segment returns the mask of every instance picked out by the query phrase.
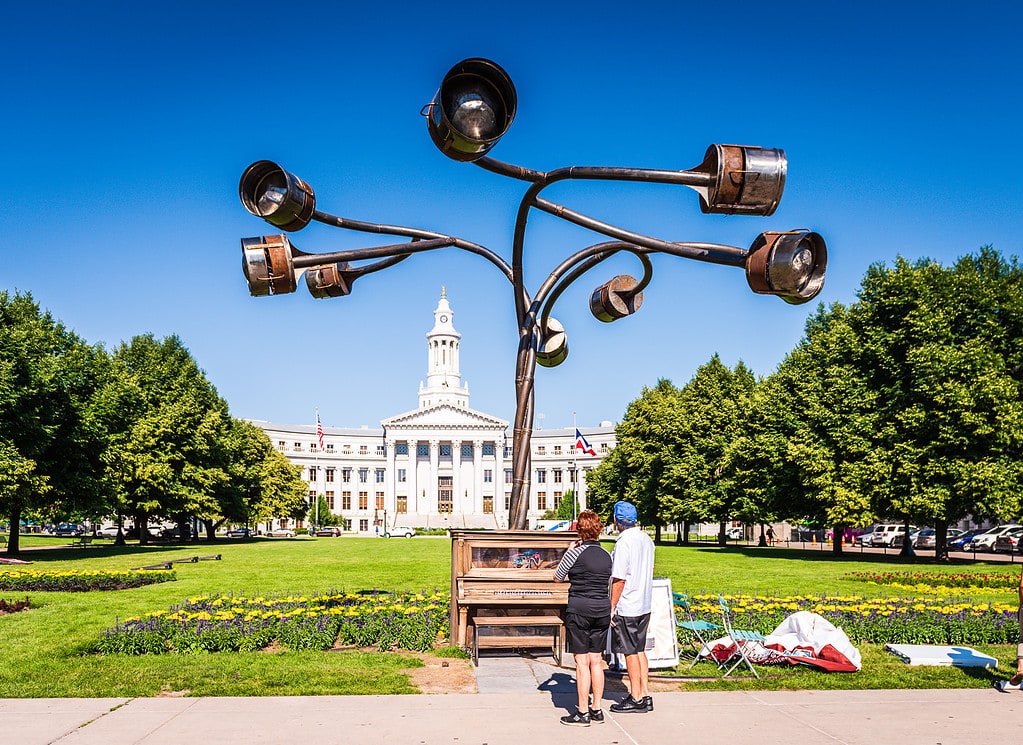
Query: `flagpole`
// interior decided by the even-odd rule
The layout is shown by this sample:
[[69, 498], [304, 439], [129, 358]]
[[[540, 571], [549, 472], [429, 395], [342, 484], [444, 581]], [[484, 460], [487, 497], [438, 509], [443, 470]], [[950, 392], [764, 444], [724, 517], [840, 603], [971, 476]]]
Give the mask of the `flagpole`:
[[316, 481], [314, 489], [314, 498], [315, 502], [314, 515], [314, 531], [319, 529], [318, 511], [319, 499], [319, 491], [320, 475], [318, 465], [318, 456], [321, 449], [319, 443], [322, 442], [322, 431], [318, 411], [318, 406], [315, 411], [317, 438], [317, 451], [314, 457], [314, 462], [316, 470]]
[[[572, 507], [572, 517], [573, 523], [576, 519], [576, 511], [578, 495], [577, 494], [578, 470], [578, 462], [573, 470], [573, 484]], [[576, 411], [573, 411], [573, 429], [577, 432]], [[575, 455], [575, 448], [573, 448], [573, 452]]]

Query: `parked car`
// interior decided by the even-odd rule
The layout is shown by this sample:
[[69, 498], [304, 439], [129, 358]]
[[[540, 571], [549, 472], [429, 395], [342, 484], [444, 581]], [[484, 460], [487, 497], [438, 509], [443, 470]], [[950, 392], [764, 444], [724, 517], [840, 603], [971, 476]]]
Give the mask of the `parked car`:
[[1000, 553], [1013, 553], [1018, 550], [1020, 538], [1023, 533], [1023, 526], [1017, 526], [1016, 529], [1007, 531], [996, 538], [993, 548], [994, 551]]
[[249, 538], [253, 536], [253, 531], [248, 528], [236, 528], [228, 531], [225, 535], [229, 538]]
[[742, 526], [731, 526], [726, 529], [726, 537], [731, 540], [741, 540], [744, 536], [744, 532]]
[[63, 537], [77, 537], [85, 534], [85, 526], [78, 524], [72, 524], [62, 523], [53, 528], [51, 532], [52, 535]]
[[296, 532], [294, 530], [285, 528], [276, 528], [267, 532], [265, 535], [272, 537], [292, 538], [296, 536]]
[[342, 532], [340, 528], [336, 526], [323, 526], [313, 531], [313, 535], [320, 537], [335, 537], [340, 536]]
[[872, 545], [872, 540], [873, 532], [877, 525], [872, 525], [861, 530], [854, 538], [854, 545], [869, 547]]
[[966, 545], [971, 542], [973, 538], [985, 532], [983, 529], [973, 529], [975, 530], [970, 530], [958, 536], [954, 540], [950, 540], [948, 546], [949, 550], [957, 550], [961, 551], [966, 550]]
[[[904, 524], [887, 523], [876, 526], [871, 536], [871, 546], [876, 547], [880, 546], [893, 547], [893, 542], [898, 536], [900, 541], [904, 540], [907, 530]], [[910, 533], [916, 530], [916, 526], [909, 526]]]
[[114, 525], [100, 528], [96, 532], [96, 536], [104, 538], [116, 538], [118, 534], [118, 526]]
[[[932, 528], [925, 528], [917, 533], [915, 539], [914, 546], [918, 548], [923, 548], [932, 549], [936, 548], [936, 539], [937, 531]], [[946, 547], [951, 548], [953, 541], [965, 532], [956, 528], [948, 528], [946, 536]]]
[[415, 536], [416, 532], [415, 528], [397, 526], [390, 529], [391, 530], [383, 535], [393, 537], [401, 537], [410, 538]]
[[997, 526], [975, 536], [964, 546], [965, 550], [972, 551], [980, 551], [993, 552], [995, 541], [999, 536], [1020, 526], [1011, 524]]

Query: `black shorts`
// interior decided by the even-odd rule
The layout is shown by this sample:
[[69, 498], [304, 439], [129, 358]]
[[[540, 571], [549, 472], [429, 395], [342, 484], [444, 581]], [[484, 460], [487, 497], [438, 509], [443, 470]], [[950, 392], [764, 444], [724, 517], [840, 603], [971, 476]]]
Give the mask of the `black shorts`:
[[567, 611], [565, 618], [566, 640], [566, 648], [568, 652], [574, 654], [601, 653], [606, 649], [607, 634], [610, 623], [610, 615], [596, 616], [583, 615]]
[[650, 617], [649, 613], [635, 617], [627, 617], [615, 615], [613, 619], [611, 652], [619, 654], [631, 655], [646, 651], [647, 633]]

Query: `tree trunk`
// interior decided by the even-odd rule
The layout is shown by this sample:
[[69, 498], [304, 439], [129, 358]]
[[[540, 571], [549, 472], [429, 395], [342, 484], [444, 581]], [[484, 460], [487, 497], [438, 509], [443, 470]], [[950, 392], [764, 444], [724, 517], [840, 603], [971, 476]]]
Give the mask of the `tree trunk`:
[[683, 522], [681, 522], [676, 523], [676, 527], [675, 544], [680, 546], [682, 543]]
[[690, 524], [687, 519], [686, 521], [683, 521], [683, 545], [689, 545], [690, 541]]
[[146, 545], [149, 543], [148, 520], [148, 513], [140, 510], [134, 513], [135, 524], [139, 534], [139, 545]]
[[203, 522], [206, 530], [207, 538], [211, 542], [215, 540], [216, 536], [216, 524], [213, 520], [209, 519], [205, 519]]
[[20, 523], [21, 509], [14, 509], [10, 516], [10, 528], [8, 536], [8, 542], [7, 553], [12, 555], [18, 553], [20, 544]]
[[765, 525], [762, 521], [760, 524], [760, 533], [758, 543], [758, 547], [765, 547], [769, 544], [767, 544], [765, 529]]
[[119, 512], [117, 517], [118, 533], [113, 544], [116, 546], [125, 546], [126, 543], [124, 535], [123, 518], [123, 513]]
[[938, 521], [935, 525], [935, 561], [949, 562], [950, 558], [947, 543], [948, 521]]
[[904, 525], [905, 529], [904, 534], [903, 544], [898, 556], [911, 558], [916, 556], [915, 555], [910, 537], [909, 526], [910, 528], [909, 518], [907, 517], [904, 521]]
[[834, 525], [832, 528], [832, 551], [834, 555], [842, 555], [843, 551], [844, 525]]
[[661, 540], [661, 525], [659, 524], [655, 526], [655, 534], [654, 539], [655, 543], [659, 543]]
[[722, 547], [727, 546], [726, 521], [719, 521], [718, 545]]

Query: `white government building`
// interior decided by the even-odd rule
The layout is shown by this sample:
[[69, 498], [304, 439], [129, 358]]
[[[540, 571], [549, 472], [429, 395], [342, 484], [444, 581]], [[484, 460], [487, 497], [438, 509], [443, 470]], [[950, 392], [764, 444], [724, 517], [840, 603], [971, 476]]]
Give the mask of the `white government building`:
[[[290, 461], [302, 467], [311, 500], [322, 493], [332, 513], [342, 516], [350, 530], [373, 534], [397, 527], [430, 528], [507, 528], [511, 494], [512, 438], [507, 421], [470, 408], [468, 384], [462, 383], [459, 367], [461, 336], [452, 325], [453, 314], [443, 289], [427, 339], [427, 378], [420, 383], [417, 408], [382, 420], [380, 429], [323, 427], [324, 448], [319, 447], [316, 424], [288, 425], [253, 420]], [[567, 491], [575, 491], [583, 508], [586, 503], [585, 472], [596, 466], [615, 444], [614, 424], [606, 420], [598, 426], [577, 428], [597, 455], [586, 454], [577, 448], [576, 429], [533, 430], [531, 442], [532, 458], [529, 518], [531, 527], [547, 510], [556, 508]], [[282, 520], [282, 527], [304, 528], [303, 522], [289, 525]]]

